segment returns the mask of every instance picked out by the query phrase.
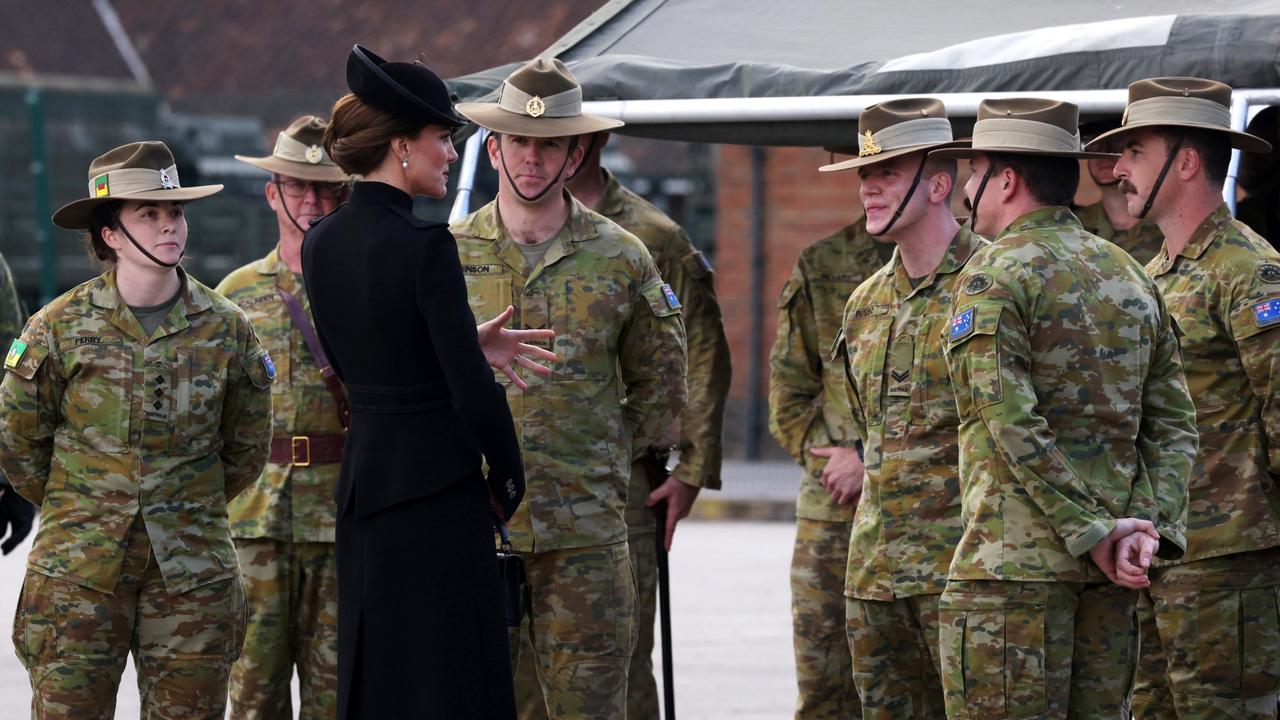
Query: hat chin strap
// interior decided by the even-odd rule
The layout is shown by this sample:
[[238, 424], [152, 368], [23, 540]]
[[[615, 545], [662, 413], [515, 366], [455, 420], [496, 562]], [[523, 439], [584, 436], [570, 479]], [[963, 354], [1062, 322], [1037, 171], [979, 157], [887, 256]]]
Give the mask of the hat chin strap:
[[141, 246], [131, 234], [121, 220], [119, 223], [121, 230], [134, 247], [147, 258], [159, 266], [166, 268], [173, 268], [179, 265], [182, 259], [185, 255], [185, 247], [177, 262], [169, 263], [160, 260], [153, 255]]
[[1177, 154], [1180, 150], [1185, 139], [1185, 135], [1180, 135], [1168, 154], [1161, 170], [1152, 188], [1141, 212], [1136, 216], [1138, 220], [1144, 219], [1149, 212], [1166, 177]]
[[892, 217], [886, 226], [876, 233], [867, 232], [874, 237], [879, 237], [889, 232], [902, 215], [916, 190], [922, 178], [922, 174], [928, 160], [928, 155], [926, 151], [922, 158], [909, 189]]
[[304, 235], [306, 234], [307, 230], [303, 228], [289, 210], [287, 202], [285, 200], [285, 196], [279, 183], [277, 183], [277, 188], [282, 206], [286, 215], [293, 225]]
[[[573, 150], [577, 147], [580, 136], [575, 135], [570, 142], [563, 162], [558, 171], [543, 189], [533, 196], [526, 196], [519, 189], [511, 175], [507, 166], [501, 140], [498, 140], [499, 153], [503, 170], [512, 189], [521, 200], [528, 203], [536, 202], [546, 195], [562, 175]], [[575, 175], [577, 170], [575, 167]]]
[[590, 139], [583, 156], [583, 161], [566, 180], [567, 182], [573, 180], [587, 164], [587, 162], [598, 143], [598, 139], [599, 133], [592, 133]]
[[971, 231], [976, 233], [976, 222], [978, 214], [978, 206], [989, 181], [993, 175], [996, 165], [995, 160], [989, 157], [989, 164], [976, 192], [972, 203], [971, 214], [969, 222], [969, 227]]

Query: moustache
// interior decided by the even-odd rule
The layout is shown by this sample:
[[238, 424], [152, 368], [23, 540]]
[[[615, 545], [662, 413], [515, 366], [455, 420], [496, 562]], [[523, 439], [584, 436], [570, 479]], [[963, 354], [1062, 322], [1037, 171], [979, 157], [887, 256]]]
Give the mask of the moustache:
[[1118, 183], [1118, 189], [1122, 192], [1127, 193], [1138, 194], [1138, 190], [1133, 184], [1126, 180], [1120, 180]]

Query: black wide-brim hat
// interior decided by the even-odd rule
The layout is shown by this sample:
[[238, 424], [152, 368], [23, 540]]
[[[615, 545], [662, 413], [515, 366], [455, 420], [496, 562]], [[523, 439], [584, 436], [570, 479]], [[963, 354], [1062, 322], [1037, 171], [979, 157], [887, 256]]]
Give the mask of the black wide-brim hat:
[[355, 44], [348, 58], [346, 68], [346, 79], [349, 90], [363, 101], [374, 107], [397, 117], [426, 124], [437, 124], [455, 128], [469, 123], [455, 112], [446, 84], [432, 71], [421, 63], [388, 62], [363, 46]]

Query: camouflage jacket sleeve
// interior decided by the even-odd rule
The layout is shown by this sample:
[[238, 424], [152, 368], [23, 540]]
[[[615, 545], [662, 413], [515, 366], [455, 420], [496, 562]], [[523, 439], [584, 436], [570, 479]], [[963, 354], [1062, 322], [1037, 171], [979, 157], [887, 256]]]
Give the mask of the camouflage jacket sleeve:
[[[1041, 510], [1073, 558], [1081, 556], [1106, 536], [1114, 526], [1114, 520], [1090, 494], [1089, 489], [1060, 450], [1047, 420], [1037, 412], [1037, 393], [1032, 380], [1030, 362], [1032, 356], [1030, 336], [1022, 318], [1031, 314], [1029, 297], [1035, 278], [1027, 278], [1024, 283], [991, 267], [985, 268], [995, 279], [995, 286], [972, 305], [958, 304], [953, 315], [957, 320], [971, 310], [972, 332], [951, 344], [947, 358], [957, 392], [971, 392], [975, 409], [994, 445], [991, 450], [997, 453], [1032, 502]], [[957, 283], [962, 287], [967, 279], [962, 276]]]
[[798, 463], [807, 467], [815, 460], [806, 453], [809, 448], [830, 446], [832, 442], [819, 410], [819, 400], [823, 390], [822, 364], [823, 360], [812, 308], [801, 267], [798, 263], [779, 296], [777, 335], [770, 354], [769, 411], [769, 431]]
[[228, 388], [224, 398], [220, 429], [223, 444], [220, 453], [223, 469], [227, 501], [231, 500], [255, 481], [265, 466], [269, 453], [272, 429], [270, 384], [274, 370], [268, 355], [261, 346], [247, 318], [240, 316], [237, 330], [237, 359], [228, 370]]
[[663, 279], [672, 287], [682, 304], [681, 312], [686, 336], [688, 402], [680, 416], [678, 441], [679, 463], [673, 474], [680, 481], [696, 487], [720, 489], [723, 452], [723, 430], [725, 406], [730, 387], [731, 373], [729, 348], [715, 291], [713, 274], [704, 257], [694, 248], [681, 229], [681, 241], [672, 245], [689, 251], [682, 257], [664, 256], [660, 270]]
[[1142, 419], [1137, 440], [1140, 462], [1140, 473], [1126, 515], [1151, 521], [1162, 538], [1157, 555], [1165, 560], [1176, 560], [1185, 552], [1188, 495], [1187, 487], [1198, 450], [1198, 436], [1195, 426], [1195, 409], [1187, 387], [1177, 338], [1172, 321], [1161, 302], [1161, 327], [1152, 355], [1152, 362], [1142, 393]]
[[1251, 389], [1260, 402], [1261, 431], [1265, 439], [1268, 469], [1273, 477], [1280, 477], [1280, 283], [1272, 282], [1262, 283], [1255, 275], [1248, 280], [1250, 285], [1243, 297], [1234, 303], [1229, 320], [1230, 330]]
[[624, 409], [632, 440], [632, 460], [636, 459], [649, 447], [661, 445], [687, 401], [685, 338], [678, 305], [674, 308], [667, 295], [667, 288], [661, 280], [651, 258], [645, 253], [643, 270], [636, 276], [644, 279], [636, 282], [632, 302], [631, 318], [624, 328], [619, 343], [620, 378], [625, 388]]
[[66, 384], [58, 365], [55, 342], [43, 314], [36, 314], [10, 350], [3, 380], [0, 384], [0, 463], [11, 484], [18, 493], [38, 506], [42, 503], [51, 463], [55, 431], [59, 421], [59, 410]]
[[22, 330], [25, 318], [12, 274], [8, 265], [4, 258], [0, 255], [0, 348], [8, 348], [13, 340]]

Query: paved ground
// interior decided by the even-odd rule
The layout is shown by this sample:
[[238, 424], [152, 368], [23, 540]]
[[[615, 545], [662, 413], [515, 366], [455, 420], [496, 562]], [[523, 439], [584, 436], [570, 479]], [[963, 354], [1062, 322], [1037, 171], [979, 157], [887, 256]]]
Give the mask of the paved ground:
[[[782, 720], [791, 716], [795, 696], [790, 637], [788, 567], [795, 526], [788, 523], [690, 521], [678, 528], [675, 550], [671, 556], [677, 709], [680, 720]], [[25, 672], [15, 658], [8, 636], [23, 572], [26, 545], [0, 560], [0, 616], [4, 639], [0, 641], [0, 718], [23, 718], [31, 696]], [[122, 681], [116, 718], [129, 719], [139, 717], [135, 677], [130, 667]]]

